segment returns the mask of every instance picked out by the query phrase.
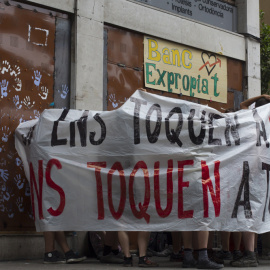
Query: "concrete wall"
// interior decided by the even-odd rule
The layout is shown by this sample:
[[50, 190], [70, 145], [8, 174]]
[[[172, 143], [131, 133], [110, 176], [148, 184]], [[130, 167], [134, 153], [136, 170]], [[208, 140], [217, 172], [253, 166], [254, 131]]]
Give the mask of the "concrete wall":
[[[44, 239], [42, 233], [14, 234], [4, 234], [0, 235], [0, 261], [2, 260], [39, 259], [43, 258], [44, 254]], [[77, 251], [81, 254], [89, 255], [88, 240], [86, 232], [77, 232], [77, 237], [78, 249]], [[73, 239], [74, 239], [73, 235], [70, 233], [66, 236], [68, 244], [70, 248], [75, 249], [74, 243]], [[56, 244], [56, 248], [61, 252], [61, 248]]]

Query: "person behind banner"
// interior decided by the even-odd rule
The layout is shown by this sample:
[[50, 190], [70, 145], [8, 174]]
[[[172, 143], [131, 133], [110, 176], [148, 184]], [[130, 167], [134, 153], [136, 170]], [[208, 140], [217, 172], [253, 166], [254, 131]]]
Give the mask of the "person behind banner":
[[[77, 255], [73, 250], [69, 248], [68, 243], [67, 243], [65, 234], [63, 231], [59, 231], [55, 232], [48, 231], [43, 233], [44, 237], [45, 245], [44, 264], [48, 264], [67, 263], [77, 263], [87, 259], [85, 258], [87, 257]], [[60, 252], [55, 249], [55, 241], [56, 241], [63, 251], [66, 257], [62, 257]]]
[[[139, 231], [137, 237], [139, 253], [139, 261], [138, 266], [141, 267], [155, 267], [159, 266], [157, 263], [151, 260], [147, 257], [147, 250], [150, 234], [150, 232], [144, 231]], [[123, 251], [124, 255], [124, 259], [123, 266], [128, 267], [133, 266], [133, 262], [129, 247], [129, 237], [126, 231], [119, 231], [118, 234], [119, 241]]]
[[[188, 268], [211, 269], [220, 269], [224, 267], [224, 265], [220, 263], [218, 263], [214, 261], [209, 258], [207, 250], [208, 241], [209, 233], [208, 231], [195, 231], [197, 232], [189, 231], [183, 231], [182, 233], [184, 249], [184, 255], [182, 267], [184, 268]], [[193, 255], [193, 247], [194, 249], [194, 253], [199, 256], [195, 259]]]
[[[257, 267], [258, 265], [258, 261], [256, 257], [256, 255], [254, 251], [255, 241], [255, 233], [253, 232], [243, 232], [242, 236], [245, 248], [244, 255], [240, 258], [231, 262], [231, 266], [236, 267]], [[265, 105], [269, 103], [270, 103], [270, 96], [265, 94], [263, 95], [257, 96], [246, 100], [241, 103], [240, 106], [241, 109], [249, 109], [249, 105], [250, 107], [254, 102], [255, 104], [255, 108]]]
[[118, 239], [118, 232], [116, 231], [107, 231], [106, 233], [105, 231], [104, 241], [103, 254], [100, 258], [100, 262], [102, 263], [106, 263], [121, 264], [123, 263], [124, 256], [123, 255], [120, 251], [118, 247], [119, 242]]
[[262, 94], [264, 95], [257, 96], [246, 100], [241, 103], [240, 106], [241, 109], [249, 109], [250, 106], [254, 103], [255, 103], [255, 108], [265, 105], [269, 103], [270, 103], [270, 95]]
[[[220, 231], [221, 243], [222, 249], [217, 252], [213, 252], [213, 256], [218, 259], [224, 262], [224, 260], [234, 261], [237, 260], [243, 256], [243, 255], [240, 249], [242, 234], [241, 232], [236, 232]], [[230, 244], [231, 234], [233, 239], [234, 249], [232, 253], [230, 250]], [[233, 108], [229, 108], [225, 110], [225, 113], [235, 112], [236, 110]]]

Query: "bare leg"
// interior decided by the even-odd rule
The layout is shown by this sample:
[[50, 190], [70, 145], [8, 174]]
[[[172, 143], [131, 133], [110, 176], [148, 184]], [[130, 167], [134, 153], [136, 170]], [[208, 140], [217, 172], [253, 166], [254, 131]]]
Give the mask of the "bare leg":
[[233, 232], [232, 235], [233, 233], [234, 248], [234, 250], [240, 250], [240, 248], [242, 237], [242, 232]]
[[118, 234], [118, 238], [122, 249], [125, 257], [131, 257], [129, 246], [129, 238], [127, 232], [123, 231], [119, 231]]
[[155, 262], [149, 259], [146, 255], [148, 244], [149, 242], [150, 232], [143, 231], [139, 231], [138, 234], [138, 240], [139, 258], [139, 266], [148, 267], [150, 267], [148, 266], [155, 267], [159, 265]]
[[56, 232], [55, 233], [55, 239], [59, 245], [62, 249], [64, 253], [68, 252], [70, 249], [67, 242], [65, 234], [63, 231], [58, 231]]
[[221, 240], [222, 246], [222, 250], [227, 251], [229, 251], [230, 243], [230, 232], [224, 231], [222, 231], [221, 234]]
[[193, 232], [191, 231], [183, 231], [182, 234], [183, 244], [185, 249], [192, 249], [193, 243]]
[[146, 256], [146, 253], [149, 241], [150, 233], [150, 232], [143, 231], [139, 231], [138, 234], [138, 241], [139, 255], [140, 257], [145, 256]]
[[201, 249], [206, 249], [208, 244], [208, 240], [209, 232], [207, 231], [198, 231], [197, 233], [196, 231], [198, 242], [198, 248]]
[[45, 245], [45, 253], [51, 252], [55, 250], [55, 232], [44, 232], [43, 235], [44, 235]]
[[245, 250], [254, 252], [254, 247], [255, 237], [255, 233], [251, 232], [243, 232], [242, 236], [243, 238], [245, 249]]

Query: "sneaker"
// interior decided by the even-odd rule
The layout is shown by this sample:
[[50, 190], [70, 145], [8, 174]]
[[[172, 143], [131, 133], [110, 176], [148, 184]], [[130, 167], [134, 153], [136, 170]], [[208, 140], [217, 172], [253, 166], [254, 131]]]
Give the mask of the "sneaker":
[[49, 252], [44, 254], [44, 259], [43, 263], [46, 264], [53, 264], [62, 263], [66, 263], [66, 261], [56, 249], [55, 251]]
[[246, 250], [244, 254], [240, 259], [233, 261], [232, 261], [230, 265], [234, 267], [257, 267], [258, 265], [258, 263], [256, 257], [255, 252], [247, 251]]
[[102, 256], [101, 255], [100, 262], [103, 263], [107, 263], [118, 264], [122, 264], [123, 262], [123, 257], [116, 255], [112, 252], [111, 251], [108, 255]]
[[195, 268], [197, 265], [197, 261], [195, 259], [189, 260], [185, 259], [185, 256], [183, 259], [182, 268]]
[[223, 264], [219, 264], [208, 259], [209, 260], [204, 260], [198, 261], [197, 268], [200, 269], [220, 269], [224, 267], [224, 265]]
[[122, 251], [119, 251], [118, 254], [116, 254], [114, 253], [116, 257], [122, 259], [123, 260], [124, 259], [124, 255]]
[[182, 262], [183, 260], [183, 252], [178, 252], [176, 255], [173, 251], [170, 256], [170, 261], [173, 262]]
[[233, 256], [233, 261], [239, 260], [243, 255], [243, 253], [239, 250], [234, 250], [232, 254]]
[[213, 250], [212, 249], [208, 249], [207, 251], [209, 260], [218, 264], [224, 264], [224, 260], [223, 259], [218, 257], [219, 256], [216, 256], [217, 253]]
[[151, 260], [146, 256], [142, 256], [144, 257], [139, 257], [139, 264], [138, 262], [139, 267], [158, 267], [159, 265], [155, 262]]
[[164, 249], [163, 251], [159, 252], [157, 252], [157, 256], [160, 257], [168, 257], [171, 253], [172, 255], [172, 250], [169, 248]]
[[221, 250], [215, 253], [215, 257], [216, 257], [223, 260], [232, 260], [233, 258], [233, 257], [230, 251], [227, 251]]
[[124, 266], [125, 267], [129, 267], [133, 266], [133, 263], [132, 256], [130, 257], [124, 257], [123, 267]]
[[87, 257], [85, 256], [80, 256], [77, 254], [75, 254], [73, 250], [69, 250], [69, 251], [65, 253], [66, 263], [75, 263], [83, 261], [87, 259]]

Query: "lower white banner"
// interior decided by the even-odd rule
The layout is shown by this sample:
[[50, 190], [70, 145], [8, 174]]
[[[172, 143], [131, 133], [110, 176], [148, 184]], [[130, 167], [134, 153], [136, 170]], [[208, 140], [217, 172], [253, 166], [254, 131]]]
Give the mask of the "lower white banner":
[[222, 113], [212, 108], [178, 99], [169, 98], [144, 92], [137, 90], [122, 107], [114, 111], [67, 110], [55, 109], [44, 110], [39, 119], [21, 123], [16, 130], [15, 143], [18, 152], [23, 161], [26, 175], [30, 183], [32, 203], [37, 231], [190, 231], [195, 230], [250, 231], [262, 233], [270, 230], [269, 180], [270, 162], [270, 152], [268, 139], [270, 132], [270, 104], [251, 110], [243, 110], [233, 113]]

